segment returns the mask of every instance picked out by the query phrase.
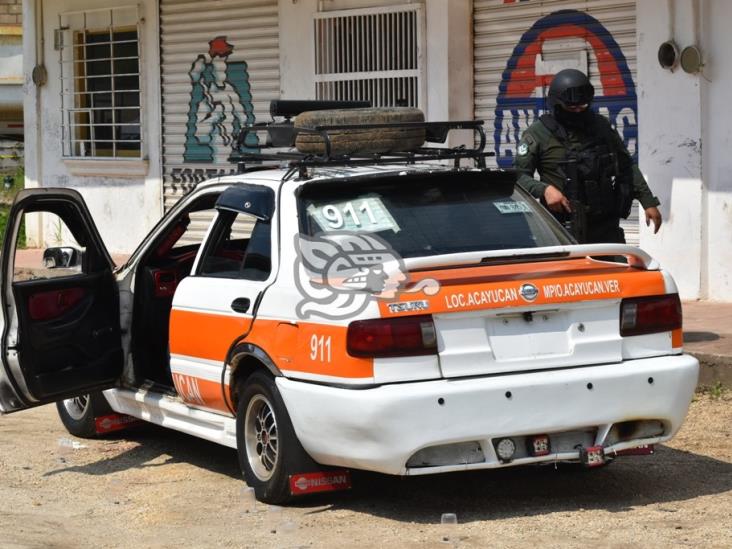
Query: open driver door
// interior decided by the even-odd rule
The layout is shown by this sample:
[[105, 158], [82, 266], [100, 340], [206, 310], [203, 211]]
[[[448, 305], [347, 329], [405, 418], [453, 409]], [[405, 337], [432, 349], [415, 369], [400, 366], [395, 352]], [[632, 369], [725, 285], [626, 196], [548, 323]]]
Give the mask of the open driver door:
[[[0, 368], [0, 413], [8, 413], [113, 387], [122, 373], [124, 355], [121, 341], [119, 291], [113, 271], [113, 262], [102, 241], [81, 195], [72, 189], [47, 189], [22, 190], [17, 196], [9, 215], [1, 258], [2, 276], [2, 364]], [[45, 251], [43, 256], [19, 250], [24, 239], [24, 229], [32, 224], [38, 227], [44, 241], [59, 246]]]

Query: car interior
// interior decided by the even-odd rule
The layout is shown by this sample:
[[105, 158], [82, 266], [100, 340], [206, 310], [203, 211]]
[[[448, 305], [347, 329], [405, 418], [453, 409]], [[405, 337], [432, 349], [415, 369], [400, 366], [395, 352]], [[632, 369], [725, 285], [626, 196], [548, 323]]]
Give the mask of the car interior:
[[140, 260], [135, 276], [135, 291], [131, 349], [133, 357], [135, 381], [140, 385], [151, 382], [168, 391], [173, 391], [173, 382], [169, 365], [168, 340], [170, 315], [174, 293], [181, 280], [190, 274], [201, 243], [199, 238], [193, 238], [189, 229], [196, 213], [212, 210], [219, 195], [212, 193], [202, 197], [176, 216]]
[[[202, 226], [212, 218], [219, 193], [211, 193], [196, 200], [167, 224], [167, 228], [140, 259], [136, 273], [131, 349], [133, 357], [135, 382], [140, 385], [152, 383], [164, 392], [174, 392], [174, 386], [171, 374], [168, 345], [170, 315], [175, 291], [181, 280], [190, 275], [203, 238]], [[208, 239], [198, 274], [208, 277], [234, 278], [258, 281], [267, 280], [271, 271], [271, 254], [270, 223], [241, 212], [219, 210], [219, 215]], [[198, 230], [190, 231], [194, 219], [198, 219]]]

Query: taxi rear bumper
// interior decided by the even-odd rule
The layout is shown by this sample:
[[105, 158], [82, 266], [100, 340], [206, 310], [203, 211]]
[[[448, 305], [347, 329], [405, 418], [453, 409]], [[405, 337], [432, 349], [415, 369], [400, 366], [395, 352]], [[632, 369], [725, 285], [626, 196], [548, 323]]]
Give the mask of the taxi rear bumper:
[[[545, 434], [593, 433], [594, 444], [604, 445], [606, 453], [636, 446], [668, 440], [678, 431], [685, 417], [697, 383], [699, 363], [689, 354], [632, 360], [613, 364], [536, 372], [394, 384], [365, 389], [352, 389], [315, 384], [279, 377], [277, 383], [298, 437], [306, 451], [319, 463], [391, 474], [417, 474], [497, 467], [544, 461], [577, 459], [580, 451], [570, 448], [539, 457], [525, 456], [505, 462], [496, 457], [495, 442], [505, 436], [520, 440], [527, 436]], [[411, 456], [426, 448], [458, 445], [469, 442], [482, 454], [477, 460], [456, 458], [459, 462], [417, 467], [407, 466]], [[650, 420], [662, 424], [662, 433], [608, 444], [608, 433], [615, 423]]]

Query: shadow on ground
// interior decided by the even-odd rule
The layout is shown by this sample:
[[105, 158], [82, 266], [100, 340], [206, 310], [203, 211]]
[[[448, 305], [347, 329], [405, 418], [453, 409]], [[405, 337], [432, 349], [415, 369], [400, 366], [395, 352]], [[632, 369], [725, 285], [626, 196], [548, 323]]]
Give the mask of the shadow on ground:
[[[142, 423], [125, 431], [103, 437], [99, 441], [106, 446], [100, 450], [115, 454], [88, 464], [65, 466], [46, 472], [43, 476], [52, 476], [64, 473], [78, 473], [90, 475], [105, 475], [132, 469], [154, 468], [180, 462], [184, 462], [217, 473], [228, 476], [238, 480], [242, 478], [239, 468], [235, 450], [191, 436], [147, 423]], [[119, 451], [115, 450], [116, 445], [132, 447]]]
[[[350, 492], [335, 493], [296, 501], [293, 505], [308, 514], [343, 509], [399, 521], [432, 524], [445, 512], [457, 513], [461, 523], [491, 519], [595, 509], [618, 512], [645, 505], [673, 503], [732, 490], [732, 464], [701, 455], [660, 446], [653, 456], [629, 456], [618, 459], [608, 467], [588, 470], [566, 465], [516, 468], [412, 477], [396, 477], [367, 473], [354, 473], [354, 489]], [[70, 472], [92, 475], [104, 475], [135, 468], [159, 467], [180, 461], [230, 477], [232, 482], [241, 482], [235, 450], [152, 425], [142, 425], [107, 441], [111, 444], [135, 444], [132, 448], [108, 458], [84, 465], [64, 467], [45, 473], [50, 476]], [[675, 512], [672, 507], [661, 511]]]
[[720, 339], [720, 335], [718, 333], [706, 331], [683, 331], [683, 339], [685, 343], [703, 342], [712, 341], [716, 341]]

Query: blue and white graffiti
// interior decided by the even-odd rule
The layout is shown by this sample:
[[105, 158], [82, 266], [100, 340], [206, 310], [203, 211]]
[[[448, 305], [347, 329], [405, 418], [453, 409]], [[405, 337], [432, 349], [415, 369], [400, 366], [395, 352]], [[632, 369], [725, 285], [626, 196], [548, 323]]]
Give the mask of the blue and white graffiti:
[[[233, 140], [243, 126], [254, 123], [255, 119], [253, 108], [247, 63], [243, 61], [228, 61], [235, 47], [227, 41], [227, 36], [218, 36], [209, 42], [209, 50], [207, 54], [199, 54], [193, 63], [189, 72], [192, 85], [186, 129], [184, 156], [184, 162], [214, 162], [217, 150], [223, 147], [228, 151], [231, 147]], [[246, 147], [256, 148], [258, 144], [256, 134], [252, 133], [247, 136]]]
[[575, 10], [561, 10], [541, 18], [523, 35], [514, 50], [503, 73], [496, 105], [494, 125], [495, 152], [498, 165], [504, 168], [511, 167], [516, 146], [520, 138], [520, 133], [545, 111], [545, 98], [542, 90], [549, 84], [553, 76], [537, 68], [545, 42], [556, 40], [581, 39], [588, 44], [596, 58], [601, 86], [596, 92], [593, 109], [608, 117], [614, 127], [622, 127], [622, 139], [637, 162], [637, 130], [638, 116], [635, 86], [623, 52], [608, 30], [596, 19], [586, 13]]

